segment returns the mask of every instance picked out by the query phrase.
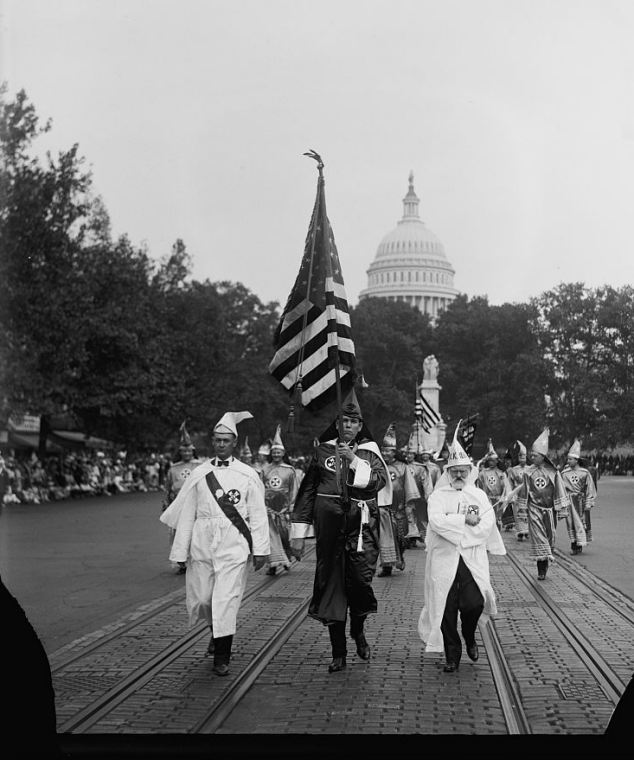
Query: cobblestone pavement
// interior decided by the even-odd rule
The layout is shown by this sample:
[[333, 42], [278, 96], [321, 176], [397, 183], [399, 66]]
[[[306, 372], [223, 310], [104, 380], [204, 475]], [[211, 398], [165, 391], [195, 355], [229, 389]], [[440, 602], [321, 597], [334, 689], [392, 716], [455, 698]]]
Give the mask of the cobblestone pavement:
[[[350, 640], [347, 670], [329, 675], [329, 642], [326, 628], [308, 617], [279, 651], [217, 734], [413, 734], [504, 735], [508, 731], [482, 639], [477, 664], [464, 657], [457, 674], [442, 673], [443, 656], [424, 653], [416, 628], [423, 601], [425, 550], [421, 547], [406, 552], [407, 570], [373, 581], [380, 611], [368, 619], [366, 636], [373, 652], [369, 663], [359, 659]], [[533, 734], [603, 734], [614, 706], [587, 669], [584, 656], [570, 644], [507, 557], [491, 556], [491, 574], [499, 605], [495, 627]], [[89, 730], [100, 734], [187, 733], [201, 720], [209, 704], [218, 699], [286, 617], [311, 592], [315, 559], [307, 559], [276, 579], [240, 609], [230, 678], [213, 677], [211, 661], [203, 656], [209, 636], [206, 631], [178, 658]], [[54, 681], [60, 725], [115, 679], [187, 630], [182, 593], [172, 595], [175, 604], [142, 627], [115, 637], [105, 650], [60, 670]], [[543, 587], [626, 683], [634, 670], [632, 625], [614, 610], [602, 604], [562, 565], [552, 567]], [[51, 658], [52, 665], [125, 624], [124, 619], [57, 652]], [[509, 549], [535, 578], [527, 547], [504, 536]], [[252, 573], [249, 585], [259, 578]]]

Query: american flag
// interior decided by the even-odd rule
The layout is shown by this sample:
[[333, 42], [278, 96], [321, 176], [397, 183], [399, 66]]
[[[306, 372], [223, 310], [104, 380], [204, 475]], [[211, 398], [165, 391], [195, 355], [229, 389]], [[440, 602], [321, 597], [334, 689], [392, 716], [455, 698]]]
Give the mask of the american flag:
[[415, 417], [420, 420], [423, 428], [428, 433], [441, 420], [440, 416], [424, 397], [421, 390], [418, 395], [415, 406]]
[[341, 391], [343, 395], [352, 388], [356, 379], [355, 366], [355, 352], [347, 300], [341, 268], [332, 230], [326, 212], [323, 176], [320, 172], [315, 203], [306, 240], [303, 258], [295, 283], [286, 304], [274, 337], [275, 354], [269, 366], [269, 372], [291, 393], [301, 385], [301, 405], [315, 412], [336, 396], [336, 367], [338, 363]]

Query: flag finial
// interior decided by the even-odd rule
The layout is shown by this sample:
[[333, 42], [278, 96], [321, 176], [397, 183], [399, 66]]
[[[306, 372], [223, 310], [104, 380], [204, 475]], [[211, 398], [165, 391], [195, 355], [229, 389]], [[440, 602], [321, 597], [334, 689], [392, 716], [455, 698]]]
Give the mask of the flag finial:
[[313, 158], [318, 164], [318, 169], [321, 174], [324, 167], [324, 163], [321, 157], [318, 153], [312, 149], [308, 150], [310, 151], [304, 153], [303, 155]]

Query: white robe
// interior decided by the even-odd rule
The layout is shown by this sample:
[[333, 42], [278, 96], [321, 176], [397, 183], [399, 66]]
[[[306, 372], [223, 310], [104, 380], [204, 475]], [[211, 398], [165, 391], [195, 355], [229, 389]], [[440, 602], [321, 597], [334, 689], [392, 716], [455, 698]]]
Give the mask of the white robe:
[[233, 635], [236, 630], [236, 619], [246, 584], [249, 553], [249, 547], [244, 537], [225, 515], [207, 485], [205, 477], [212, 469], [224, 492], [237, 491], [235, 506], [249, 528], [252, 536], [254, 556], [267, 556], [270, 550], [268, 520], [262, 481], [254, 469], [234, 458], [228, 467], [215, 467], [210, 459], [198, 466], [186, 480], [175, 499], [161, 515], [160, 520], [176, 530], [169, 558], [173, 562], [187, 562], [186, 585], [186, 601], [190, 625], [203, 618], [212, 627], [214, 637]]
[[[483, 619], [497, 612], [495, 596], [490, 580], [487, 550], [494, 554], [507, 554], [501, 535], [497, 529], [495, 514], [484, 491], [470, 484], [466, 485], [462, 491], [457, 491], [450, 486], [438, 484], [428, 500], [428, 527], [426, 537], [427, 552], [424, 585], [424, 605], [418, 620], [418, 632], [427, 652], [444, 652], [441, 624], [448, 594], [456, 574], [460, 556], [465, 562], [484, 598]], [[480, 521], [476, 526], [466, 525], [464, 507], [473, 503], [479, 507]]]

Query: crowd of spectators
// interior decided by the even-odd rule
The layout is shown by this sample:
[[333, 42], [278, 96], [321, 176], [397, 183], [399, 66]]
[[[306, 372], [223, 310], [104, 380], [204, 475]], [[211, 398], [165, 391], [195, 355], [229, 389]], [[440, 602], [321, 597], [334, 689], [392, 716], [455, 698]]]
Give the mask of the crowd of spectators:
[[9, 450], [6, 455], [0, 455], [0, 503], [36, 504], [81, 496], [111, 496], [119, 493], [161, 491], [171, 462], [165, 454], [152, 453], [129, 457], [126, 452], [83, 451], [52, 455], [40, 459], [35, 451], [24, 454]]
[[[156, 491], [163, 490], [165, 479], [171, 463], [169, 455], [154, 452], [132, 456], [124, 452], [81, 451], [48, 456], [41, 460], [35, 451], [23, 453], [10, 450], [5, 454], [0, 454], [0, 503], [13, 503], [36, 504], [81, 496], [110, 496], [120, 493]], [[623, 456], [604, 453], [589, 458], [587, 463], [597, 469], [597, 476], [608, 475], [634, 475], [634, 456]], [[287, 458], [301, 475], [305, 469], [307, 457]], [[257, 461], [252, 464], [259, 470], [264, 462]], [[259, 457], [258, 459], [269, 461], [269, 457]], [[562, 454], [562, 465], [566, 460]]]

